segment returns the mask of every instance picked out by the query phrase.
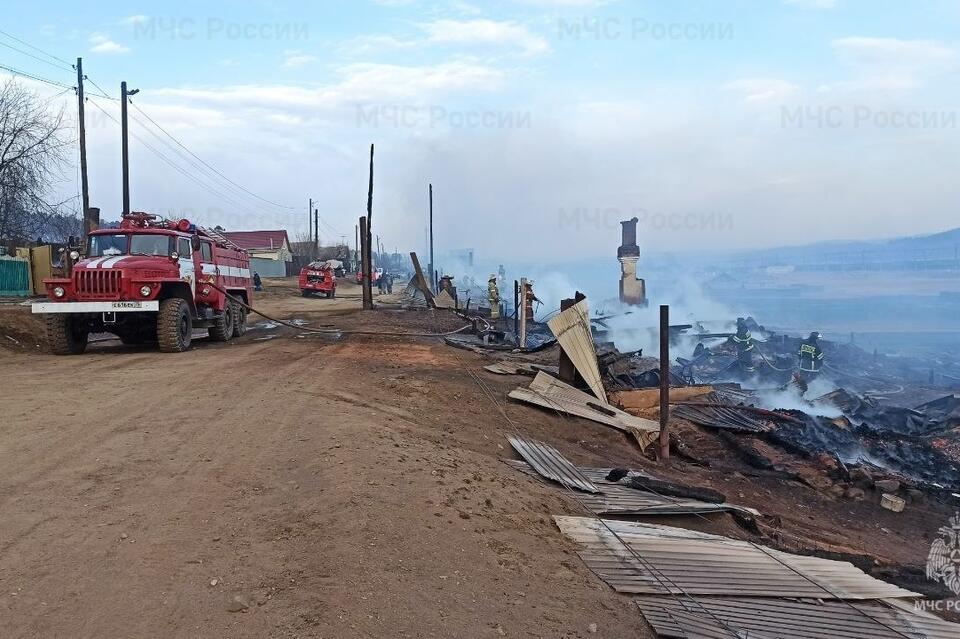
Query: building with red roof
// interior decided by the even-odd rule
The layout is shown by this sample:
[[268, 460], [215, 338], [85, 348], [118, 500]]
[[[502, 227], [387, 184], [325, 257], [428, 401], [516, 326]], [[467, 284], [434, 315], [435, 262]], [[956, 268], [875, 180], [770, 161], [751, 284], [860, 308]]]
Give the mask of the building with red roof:
[[263, 230], [261, 231], [224, 231], [223, 235], [250, 254], [251, 260], [251, 271], [259, 273], [261, 277], [283, 277], [289, 275], [293, 258], [290, 241], [286, 230]]

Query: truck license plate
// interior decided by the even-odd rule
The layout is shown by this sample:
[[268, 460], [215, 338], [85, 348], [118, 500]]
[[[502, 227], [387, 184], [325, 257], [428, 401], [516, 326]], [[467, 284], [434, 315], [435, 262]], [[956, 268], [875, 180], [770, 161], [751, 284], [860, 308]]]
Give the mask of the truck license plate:
[[131, 309], [142, 308], [142, 303], [138, 301], [136, 302], [112, 302], [112, 308], [117, 309]]

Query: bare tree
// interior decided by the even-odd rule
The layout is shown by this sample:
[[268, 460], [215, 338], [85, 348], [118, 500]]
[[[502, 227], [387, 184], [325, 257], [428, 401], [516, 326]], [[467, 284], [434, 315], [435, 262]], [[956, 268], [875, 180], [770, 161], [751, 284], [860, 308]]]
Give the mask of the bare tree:
[[63, 110], [51, 111], [42, 99], [12, 79], [0, 86], [0, 242], [7, 244], [20, 243], [46, 235], [50, 239], [61, 241], [68, 235], [76, 234], [73, 220], [77, 219], [73, 198], [62, 202], [51, 202], [50, 197], [56, 183], [61, 179], [71, 141], [66, 134], [63, 121]]

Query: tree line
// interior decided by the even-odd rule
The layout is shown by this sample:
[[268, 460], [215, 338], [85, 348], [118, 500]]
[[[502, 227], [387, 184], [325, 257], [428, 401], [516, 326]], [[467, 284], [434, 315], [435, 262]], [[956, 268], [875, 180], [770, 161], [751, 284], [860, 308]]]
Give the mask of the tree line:
[[51, 109], [47, 102], [14, 79], [9, 79], [0, 86], [0, 245], [9, 248], [42, 240], [48, 243], [64, 242], [69, 236], [81, 234], [82, 221], [76, 196], [60, 201], [56, 196], [56, 186], [64, 181], [70, 153], [75, 143], [64, 121], [64, 109]]

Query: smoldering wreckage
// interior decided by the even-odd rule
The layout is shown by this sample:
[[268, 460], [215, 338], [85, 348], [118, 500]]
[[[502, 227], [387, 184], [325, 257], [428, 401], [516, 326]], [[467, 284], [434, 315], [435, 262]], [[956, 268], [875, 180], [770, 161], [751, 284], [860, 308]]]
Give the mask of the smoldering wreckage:
[[[492, 274], [487, 292], [474, 286], [458, 292], [448, 276], [435, 295], [412, 255], [417, 272], [403, 294], [405, 308], [445, 308], [471, 321], [474, 333], [446, 336], [448, 345], [489, 355], [488, 373], [532, 377], [508, 394], [512, 400], [563, 415], [577, 416], [619, 430], [650, 459], [664, 461], [672, 455], [688, 464], [730, 472], [755, 481], [804, 485], [834, 500], [896, 513], [939, 503], [943, 512], [960, 507], [960, 395], [932, 382], [937, 374], [945, 384], [957, 378], [957, 364], [871, 354], [851, 344], [777, 334], [747, 316], [718, 329], [701, 324], [661, 325], [661, 357], [618, 350], [609, 315], [591, 317], [589, 301], [578, 292], [542, 322], [533, 321], [530, 301], [536, 299], [530, 281], [515, 282], [513, 313], [504, 312], [499, 290], [502, 278]], [[721, 492], [691, 483], [666, 480], [640, 468], [578, 467], [553, 446], [533, 439], [496, 404], [512, 434], [507, 441], [519, 457], [508, 464], [567, 492], [586, 516], [554, 516], [557, 527], [577, 544], [584, 563], [614, 590], [635, 597], [640, 612], [659, 636], [680, 638], [869, 637], [947, 638], [960, 636], [960, 625], [928, 612], [930, 600], [938, 604], [960, 594], [960, 515], [939, 529], [927, 566], [885, 566], [874, 557], [801, 544], [791, 548], [778, 525], [760, 510], [728, 502]], [[637, 277], [636, 219], [623, 222], [620, 294], [622, 315], [647, 304], [645, 282]], [[761, 538], [760, 543], [638, 520], [652, 516], [703, 515], [728, 512], [740, 526]], [[723, 453], [698, 450], [698, 433], [710, 433], [725, 447]]]

